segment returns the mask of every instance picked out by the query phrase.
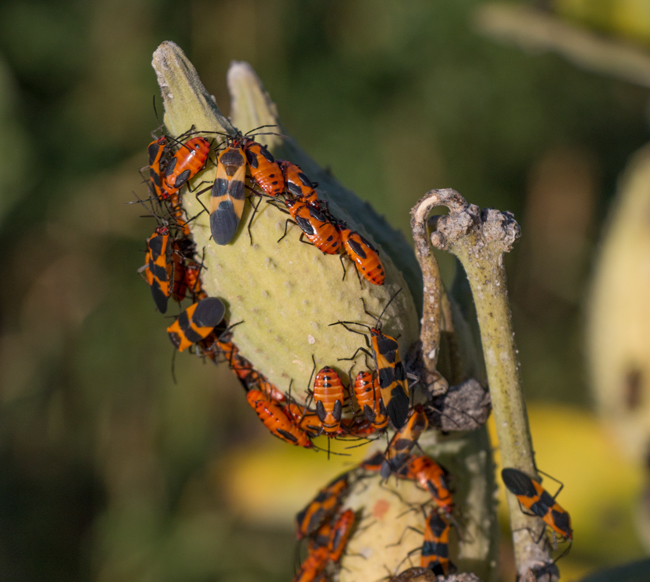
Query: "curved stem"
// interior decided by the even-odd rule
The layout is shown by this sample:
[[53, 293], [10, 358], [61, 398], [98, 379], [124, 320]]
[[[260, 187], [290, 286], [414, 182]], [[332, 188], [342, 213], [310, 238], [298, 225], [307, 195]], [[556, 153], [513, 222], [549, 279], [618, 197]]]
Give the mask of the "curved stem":
[[[429, 219], [429, 225], [432, 229], [431, 242], [437, 248], [451, 252], [459, 259], [463, 266], [470, 284], [476, 308], [503, 467], [516, 468], [538, 479], [535, 466], [531, 438], [516, 352], [502, 254], [508, 252], [520, 234], [519, 226], [510, 213], [491, 209], [480, 211], [477, 206], [468, 204], [459, 193], [451, 189], [431, 190], [426, 196], [431, 206], [447, 206], [450, 211], [449, 216], [434, 216]], [[540, 536], [544, 524], [539, 519], [526, 516], [521, 510], [515, 496], [508, 493], [508, 501], [517, 568], [520, 578], [526, 580], [552, 580], [558, 570], [548, 566], [552, 561], [545, 536]]]

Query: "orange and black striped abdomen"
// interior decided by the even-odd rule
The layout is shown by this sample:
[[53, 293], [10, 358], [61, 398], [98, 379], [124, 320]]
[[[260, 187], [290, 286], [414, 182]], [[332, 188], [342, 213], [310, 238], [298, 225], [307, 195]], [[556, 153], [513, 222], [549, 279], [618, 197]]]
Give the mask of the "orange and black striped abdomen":
[[246, 139], [243, 146], [251, 176], [256, 183], [267, 195], [275, 197], [284, 193], [285, 185], [283, 174], [278, 164], [266, 147], [250, 139]]
[[302, 230], [307, 239], [325, 254], [336, 254], [339, 250], [341, 246], [340, 236], [336, 228], [322, 212], [316, 206], [294, 199], [286, 199], [285, 204], [294, 220]]
[[318, 197], [314, 186], [307, 176], [303, 173], [300, 167], [288, 161], [282, 160], [278, 160], [278, 164], [282, 171], [285, 182], [285, 186], [288, 194], [305, 202], [314, 204], [318, 202]]
[[367, 280], [375, 285], [383, 285], [385, 281], [385, 274], [383, 265], [379, 257], [377, 250], [372, 247], [369, 242], [358, 233], [346, 228], [340, 229], [340, 235], [344, 250], [354, 263], [359, 273]]
[[275, 403], [260, 390], [249, 390], [247, 394], [247, 400], [249, 404], [255, 411], [262, 422], [273, 435], [290, 444], [307, 448], [311, 448], [313, 446], [309, 438], [306, 433], [293, 423], [278, 404]]
[[424, 541], [421, 552], [421, 567], [431, 569], [438, 575], [446, 575], [449, 563], [449, 539], [450, 525], [444, 518], [440, 516], [434, 507], [427, 519], [424, 534]]
[[190, 306], [181, 313], [173, 324], [167, 328], [168, 333], [172, 342], [177, 348], [181, 352], [193, 344], [205, 339], [222, 320], [225, 314], [225, 307], [219, 298], [206, 298]]
[[153, 298], [157, 308], [161, 313], [165, 313], [167, 309], [167, 302], [171, 292], [170, 280], [172, 267], [170, 262], [169, 231], [166, 227], [158, 227], [153, 235], [146, 242], [148, 251], [147, 254], [146, 276], [151, 288]]
[[407, 422], [392, 438], [384, 455], [385, 459], [380, 471], [382, 478], [388, 478], [392, 472], [397, 472], [407, 461], [422, 432], [428, 427], [428, 421], [422, 405], [419, 404], [414, 407]]
[[340, 423], [342, 414], [342, 409], [345, 398], [344, 388], [340, 378], [336, 372], [330, 367], [325, 367], [320, 370], [316, 376], [314, 384], [314, 399], [318, 416], [322, 424], [322, 430], [327, 434], [332, 434], [337, 432], [340, 427]]
[[360, 409], [364, 416], [376, 429], [380, 430], [386, 427], [388, 423], [388, 418], [381, 394], [378, 380], [368, 371], [362, 371], [357, 374], [354, 384], [354, 389], [355, 397]]
[[297, 539], [312, 535], [328, 519], [336, 512], [341, 502], [342, 497], [347, 493], [349, 486], [349, 476], [347, 472], [330, 482], [322, 489], [318, 493], [307, 506], [296, 515], [296, 531]]
[[532, 479], [525, 473], [513, 468], [504, 468], [502, 472], [502, 479], [508, 490], [516, 496], [521, 505], [539, 517], [554, 531], [564, 539], [572, 540], [573, 536], [571, 525], [570, 516], [540, 484]]
[[202, 170], [206, 163], [210, 148], [210, 141], [203, 137], [195, 137], [188, 140], [181, 145], [178, 150], [171, 158], [165, 169], [164, 181], [163, 188], [169, 197], [175, 193], [192, 178]]
[[228, 147], [219, 156], [217, 166], [216, 178], [211, 191], [210, 208], [210, 224], [212, 236], [216, 243], [220, 245], [228, 244], [236, 234], [244, 208], [245, 200], [245, 187], [246, 165], [243, 149], [239, 148]]
[[381, 333], [377, 328], [371, 328], [371, 345], [376, 364], [382, 398], [388, 414], [393, 425], [398, 429], [402, 427], [406, 421], [410, 405], [408, 393], [408, 386], [405, 370], [400, 358], [397, 341], [393, 338]]

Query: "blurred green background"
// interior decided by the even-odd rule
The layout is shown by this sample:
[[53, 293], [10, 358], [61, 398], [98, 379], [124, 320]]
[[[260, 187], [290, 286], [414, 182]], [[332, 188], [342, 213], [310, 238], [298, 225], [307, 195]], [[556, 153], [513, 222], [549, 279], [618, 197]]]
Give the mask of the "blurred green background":
[[[185, 353], [175, 358], [176, 384], [171, 375], [173, 350], [147, 287], [137, 274], [153, 224], [137, 207], [123, 204], [146, 191], [139, 174], [156, 121], [151, 98], [159, 93], [149, 61], [161, 41], [174, 40], [185, 50], [224, 112], [229, 111], [225, 76], [230, 60], [246, 60], [254, 66], [278, 106], [285, 127], [313, 157], [408, 234], [409, 209], [429, 188], [454, 187], [473, 203], [513, 211], [525, 234], [508, 261], [515, 325], [540, 468], [567, 482], [563, 506], [575, 501], [576, 544], [560, 565], [570, 581], [589, 571], [644, 555], [632, 526], [632, 509], [640, 490], [640, 469], [623, 463], [591, 411], [583, 353], [585, 292], [597, 242], [619, 177], [630, 155], [648, 140], [648, 88], [574, 67], [559, 55], [529, 53], [480, 35], [473, 23], [479, 0], [384, 2], [365, 0], [189, 0], [183, 3], [166, 0], [6, 0], [0, 4], [0, 208], [2, 256], [0, 370], [0, 581], [288, 581], [295, 567], [291, 516], [341, 464], [274, 442], [249, 409], [228, 368], [205, 365]], [[615, 10], [582, 19], [583, 2], [565, 2], [565, 13], [606, 31]], [[507, 547], [504, 543], [504, 579], [510, 579]], [[445, 276], [453, 277], [454, 263], [443, 263]], [[649, 40], [635, 29], [635, 42]]]

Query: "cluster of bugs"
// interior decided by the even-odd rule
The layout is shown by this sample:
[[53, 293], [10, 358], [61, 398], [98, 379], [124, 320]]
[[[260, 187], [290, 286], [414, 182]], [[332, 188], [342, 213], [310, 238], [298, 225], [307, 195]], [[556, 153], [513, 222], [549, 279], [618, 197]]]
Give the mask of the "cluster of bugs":
[[[190, 224], [196, 217], [188, 217], [180, 204], [183, 189], [190, 191], [189, 183], [210, 165], [216, 166], [216, 178], [206, 189], [193, 191], [209, 217], [211, 237], [216, 245], [228, 245], [237, 235], [247, 199], [257, 209], [264, 199], [287, 214], [301, 229], [300, 239], [328, 255], [339, 254], [345, 275], [345, 256], [355, 265], [358, 276], [373, 285], [384, 285], [385, 272], [376, 248], [331, 213], [326, 202], [319, 198], [315, 185], [294, 162], [274, 159], [266, 148], [247, 135], [226, 136], [220, 142], [192, 129], [176, 139], [166, 135], [155, 137], [148, 147], [149, 160], [147, 181], [156, 229], [146, 241], [145, 263], [139, 271], [150, 287], [157, 310], [166, 314], [170, 297], [180, 305], [188, 298], [191, 302], [166, 330], [177, 351], [189, 350], [216, 363], [225, 361], [239, 380], [246, 393], [246, 400], [267, 429], [276, 437], [294, 446], [317, 448], [312, 440], [319, 436], [334, 438], [368, 438], [385, 432], [391, 425], [396, 431], [384, 452], [375, 454], [356, 469], [333, 480], [296, 516], [297, 540], [308, 540], [307, 556], [298, 569], [294, 582], [309, 582], [326, 578], [342, 557], [350, 535], [358, 525], [358, 518], [351, 509], [343, 509], [343, 500], [358, 474], [409, 480], [430, 493], [434, 507], [425, 517], [420, 567], [439, 575], [449, 572], [449, 531], [455, 523], [448, 472], [431, 457], [414, 453], [420, 436], [430, 425], [424, 405], [412, 403], [413, 395], [396, 339], [382, 332], [381, 319], [394, 295], [377, 318], [366, 311], [377, 322], [373, 326], [351, 321], [331, 322], [364, 337], [365, 345], [346, 360], [355, 361], [360, 353], [372, 359], [375, 369], [349, 373], [346, 382], [331, 365], [312, 371], [306, 404], [277, 388], [242, 355], [233, 340], [235, 325], [226, 324], [226, 306], [221, 299], [207, 296], [201, 281], [202, 259], [191, 237]], [[502, 476], [506, 487], [518, 498], [522, 508], [541, 518], [561, 540], [573, 540], [569, 516], [537, 482], [516, 469], [504, 469]], [[209, 203], [205, 205], [198, 196], [209, 190]], [[252, 243], [251, 219], [247, 228]]]
[[353, 471], [349, 471], [336, 478], [326, 485], [306, 507], [296, 515], [296, 536], [299, 541], [304, 539], [308, 541], [307, 556], [298, 569], [292, 582], [309, 582], [322, 578], [327, 567], [334, 568], [341, 558], [350, 536], [357, 524], [357, 517], [353, 509], [343, 509], [343, 500], [350, 488], [353, 475]]

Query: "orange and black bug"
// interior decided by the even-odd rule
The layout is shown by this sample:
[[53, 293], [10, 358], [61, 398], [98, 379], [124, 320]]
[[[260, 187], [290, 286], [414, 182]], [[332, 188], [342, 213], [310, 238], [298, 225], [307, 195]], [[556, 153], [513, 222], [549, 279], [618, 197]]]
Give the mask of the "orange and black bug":
[[362, 371], [357, 374], [354, 383], [354, 393], [360, 409], [367, 421], [377, 430], [381, 430], [387, 427], [388, 423], [388, 418], [381, 394], [378, 380], [368, 371]]
[[380, 473], [382, 477], [386, 479], [394, 472], [399, 471], [407, 461], [422, 432], [428, 427], [428, 421], [422, 405], [418, 404], [414, 408], [407, 422], [392, 438], [384, 455], [384, 464], [382, 465]]
[[352, 532], [355, 520], [355, 515], [352, 509], [347, 509], [340, 516], [333, 527], [328, 545], [329, 558], [334, 562], [338, 562], [342, 555], [346, 545]]
[[225, 313], [225, 307], [222, 301], [217, 298], [207, 298], [191, 305], [181, 313], [171, 326], [166, 329], [172, 342], [177, 348], [181, 352], [193, 344], [205, 339], [222, 320]]
[[312, 582], [320, 577], [330, 560], [328, 548], [325, 546], [319, 546], [310, 551], [298, 570], [291, 582]]
[[176, 152], [170, 159], [165, 169], [163, 184], [163, 189], [168, 197], [177, 192], [184, 185], [203, 169], [207, 161], [210, 148], [210, 141], [203, 137], [194, 137], [181, 144], [179, 148]]
[[326, 547], [328, 546], [332, 531], [333, 523], [329, 521], [327, 521], [321, 525], [314, 534], [310, 535], [308, 542], [308, 552], [312, 552], [319, 547]]
[[363, 469], [379, 472], [384, 462], [384, 454], [380, 452], [377, 452], [367, 459], [363, 461], [359, 466]]
[[292, 422], [279, 405], [274, 402], [263, 392], [259, 390], [249, 390], [247, 396], [247, 400], [249, 404], [255, 411], [260, 419], [273, 435], [290, 444], [307, 448], [311, 448], [313, 445], [307, 434]]
[[339, 375], [331, 367], [324, 367], [317, 374], [314, 383], [314, 389], [313, 394], [318, 417], [322, 424], [322, 431], [328, 435], [336, 434], [340, 428], [343, 404], [345, 400], [345, 391]]
[[286, 189], [289, 195], [299, 199], [304, 202], [314, 204], [318, 203], [318, 197], [314, 185], [302, 171], [300, 167], [290, 161], [282, 160], [277, 161], [282, 171], [285, 182]]
[[358, 272], [367, 280], [372, 284], [382, 286], [385, 281], [385, 273], [383, 265], [379, 257], [378, 252], [369, 242], [358, 233], [347, 228], [339, 226], [339, 232], [342, 244], [346, 254], [352, 259]]
[[[301, 241], [303, 236], [307, 238], [310, 242], [325, 254], [336, 254], [339, 250], [341, 246], [341, 241], [340, 236], [335, 226], [325, 214], [317, 206], [292, 198], [287, 198], [284, 203], [293, 219], [303, 231], [301, 235]], [[286, 236], [286, 223], [285, 226], [285, 233], [280, 240]]]
[[305, 408], [291, 402], [284, 410], [289, 417], [293, 421], [312, 438], [318, 436], [322, 433], [322, 423], [316, 413], [310, 412]]
[[532, 479], [525, 473], [513, 468], [504, 468], [501, 473], [503, 482], [511, 493], [516, 496], [521, 506], [531, 511], [533, 515], [539, 517], [557, 534], [564, 540], [573, 540], [573, 534], [569, 514], [554, 500], [562, 489], [562, 485], [553, 497], [537, 482]]
[[397, 476], [416, 481], [420, 487], [428, 491], [433, 497], [437, 505], [448, 514], [451, 513], [453, 501], [448, 482], [448, 472], [434, 460], [426, 455], [416, 457], [412, 457], [404, 467], [397, 472]]
[[424, 542], [421, 551], [421, 567], [431, 569], [438, 575], [446, 575], [449, 564], [449, 542], [450, 524], [433, 509], [430, 513], [426, 521], [424, 536]]
[[163, 169], [162, 164], [166, 162], [170, 152], [166, 137], [163, 136], [151, 142], [148, 147], [149, 167], [149, 174], [150, 178], [149, 183], [151, 190], [158, 200], [163, 200], [169, 197], [163, 191]]
[[169, 244], [170, 236], [168, 226], [158, 226], [151, 237], [146, 241], [147, 249], [145, 272], [145, 277], [151, 288], [153, 298], [157, 308], [161, 313], [165, 313], [167, 309], [167, 304], [170, 292], [171, 265], [169, 261]]
[[[400, 429], [404, 424], [408, 416], [410, 406], [408, 385], [405, 368], [402, 364], [396, 339], [382, 333], [380, 321], [387, 308], [400, 291], [398, 290], [391, 298], [378, 318], [374, 327], [359, 323], [343, 321], [336, 322], [330, 325], [343, 325], [350, 331], [364, 336], [367, 346], [371, 348], [372, 355], [364, 348], [359, 348], [351, 358], [342, 358], [346, 360], [354, 360], [358, 352], [361, 351], [372, 356], [375, 362], [383, 402], [391, 422], [396, 429]], [[370, 340], [368, 335], [348, 327], [348, 325], [357, 325], [368, 328], [370, 332]]]
[[216, 178], [211, 191], [210, 224], [212, 236], [216, 243], [220, 245], [228, 244], [235, 235], [244, 209], [245, 199], [245, 189], [246, 161], [243, 149], [238, 147], [228, 147], [218, 157]]
[[251, 176], [255, 182], [262, 190], [267, 195], [274, 197], [284, 193], [285, 183], [282, 171], [272, 155], [265, 146], [260, 144], [249, 138], [243, 138], [243, 140], [235, 140], [235, 144], [241, 141], [246, 157]]
[[341, 503], [343, 497], [347, 492], [349, 488], [349, 473], [344, 473], [327, 484], [306, 507], [296, 515], [296, 534], [298, 539], [311, 535], [318, 530], [319, 527], [336, 512]]

